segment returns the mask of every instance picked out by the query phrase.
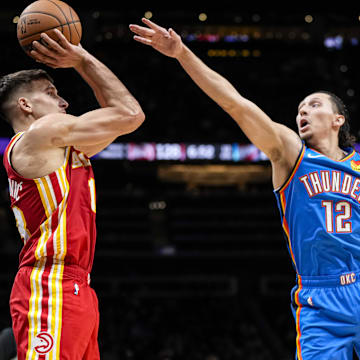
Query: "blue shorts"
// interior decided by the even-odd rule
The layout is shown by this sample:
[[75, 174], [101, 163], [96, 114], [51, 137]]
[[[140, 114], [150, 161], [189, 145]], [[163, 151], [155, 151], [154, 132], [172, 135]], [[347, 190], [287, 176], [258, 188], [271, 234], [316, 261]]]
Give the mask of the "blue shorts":
[[353, 348], [360, 356], [360, 272], [355, 272], [332, 276], [309, 277], [297, 275], [297, 285], [293, 288], [291, 294], [292, 311], [296, 322], [296, 360], [353, 360]]

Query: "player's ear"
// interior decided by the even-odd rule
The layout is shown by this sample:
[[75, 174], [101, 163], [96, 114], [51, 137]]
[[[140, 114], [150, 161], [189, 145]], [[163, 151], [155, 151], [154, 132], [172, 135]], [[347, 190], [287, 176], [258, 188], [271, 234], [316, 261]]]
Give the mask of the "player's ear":
[[334, 125], [339, 128], [345, 123], [345, 117], [342, 115], [338, 115], [340, 114], [336, 115], [335, 119], [334, 120]]
[[29, 99], [25, 97], [20, 97], [19, 99], [18, 97], [17, 103], [21, 111], [27, 114], [33, 113], [32, 112], [32, 107], [31, 103]]

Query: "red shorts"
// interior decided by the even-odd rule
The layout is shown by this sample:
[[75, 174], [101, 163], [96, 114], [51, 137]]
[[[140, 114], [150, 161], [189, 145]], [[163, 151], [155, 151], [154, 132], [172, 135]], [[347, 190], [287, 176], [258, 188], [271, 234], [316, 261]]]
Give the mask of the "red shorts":
[[98, 301], [94, 290], [89, 285], [88, 274], [78, 266], [56, 265], [44, 267], [40, 265], [36, 267], [22, 267], [17, 274], [13, 286], [10, 299], [10, 308], [14, 333], [17, 345], [18, 360], [32, 359], [43, 359], [56, 360], [60, 359], [83, 360], [90, 360], [100, 359], [97, 339], [99, 323]]

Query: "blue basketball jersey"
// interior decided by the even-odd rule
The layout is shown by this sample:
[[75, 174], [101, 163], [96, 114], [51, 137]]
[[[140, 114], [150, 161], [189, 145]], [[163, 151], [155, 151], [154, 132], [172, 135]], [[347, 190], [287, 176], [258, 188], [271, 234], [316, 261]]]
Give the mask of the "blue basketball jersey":
[[295, 166], [289, 178], [281, 188], [274, 191], [280, 212], [283, 229], [286, 237], [290, 255], [297, 273], [306, 276], [313, 276], [332, 275], [350, 272], [359, 271], [360, 267], [360, 155], [352, 149], [346, 149], [349, 153], [345, 158], [339, 161], [335, 161], [316, 151], [303, 145]]

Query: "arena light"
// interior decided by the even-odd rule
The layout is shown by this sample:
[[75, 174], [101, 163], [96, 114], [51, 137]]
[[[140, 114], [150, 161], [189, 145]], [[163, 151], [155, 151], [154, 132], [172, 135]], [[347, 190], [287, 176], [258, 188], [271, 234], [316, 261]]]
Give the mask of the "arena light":
[[144, 15], [145, 18], [147, 19], [151, 19], [153, 17], [153, 13], [150, 11], [146, 11]]
[[359, 42], [359, 41], [356, 37], [352, 37], [350, 40], [351, 45], [354, 46], [358, 46]]
[[198, 17], [200, 21], [204, 22], [205, 21], [207, 20], [207, 14], [205, 13], [200, 13]]
[[338, 36], [329, 36], [325, 37], [324, 42], [324, 46], [329, 49], [335, 49], [339, 50], [342, 49], [343, 43], [343, 37], [340, 35], [336, 35]]
[[306, 23], [312, 23], [314, 20], [313, 16], [309, 14], [307, 15], [306, 15], [304, 19]]

